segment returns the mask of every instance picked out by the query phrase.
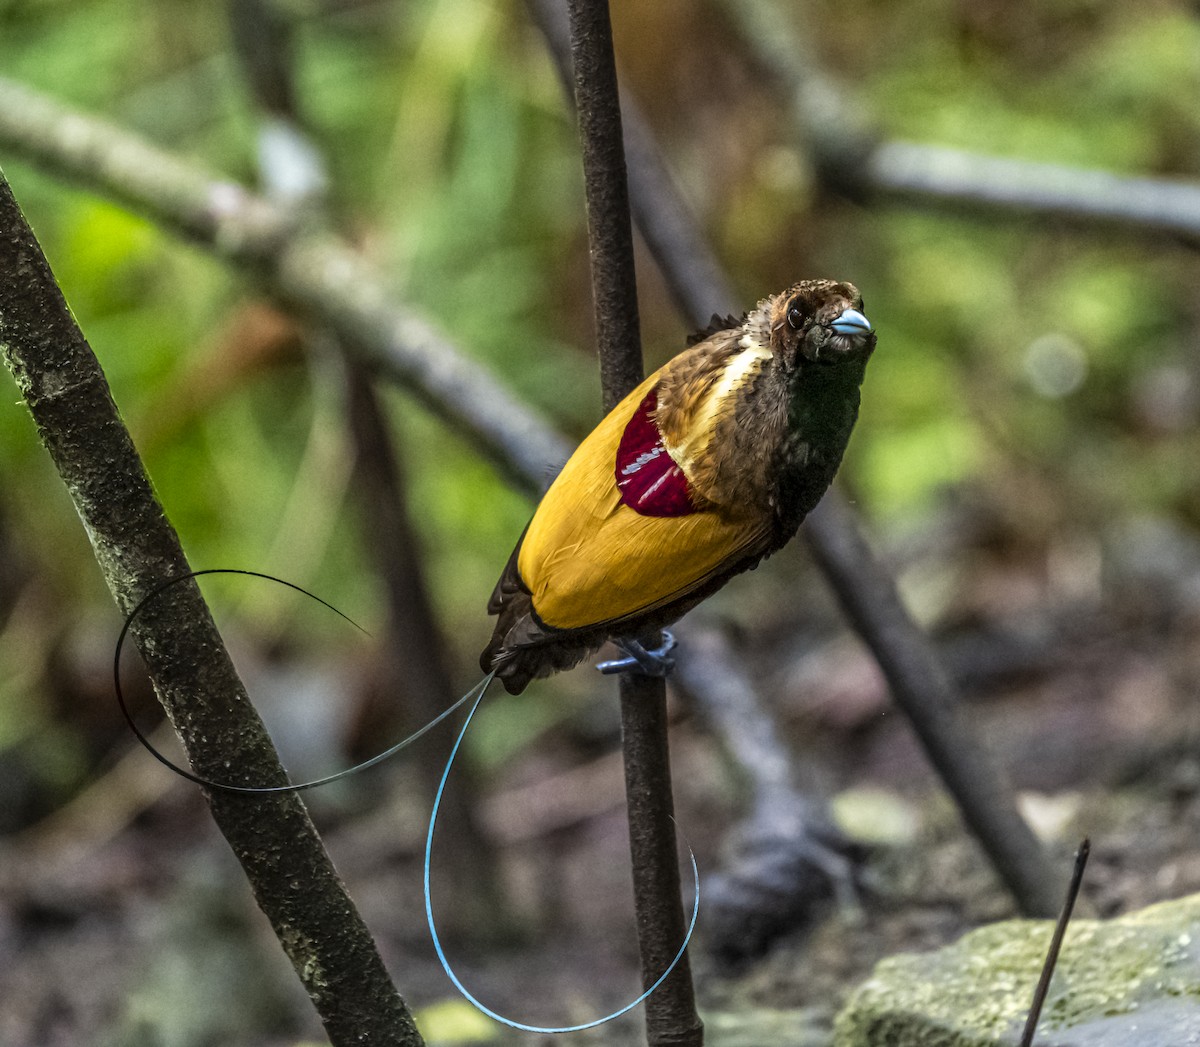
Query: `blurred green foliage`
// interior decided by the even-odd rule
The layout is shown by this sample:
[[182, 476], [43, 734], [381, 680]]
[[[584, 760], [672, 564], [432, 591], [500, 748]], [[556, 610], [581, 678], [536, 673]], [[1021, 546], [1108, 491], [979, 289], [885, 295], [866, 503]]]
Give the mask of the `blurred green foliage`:
[[[843, 480], [878, 526], [925, 513], [946, 491], [969, 487], [1002, 502], [1036, 484], [1051, 492], [1048, 526], [1090, 526], [1117, 512], [1154, 511], [1200, 521], [1195, 479], [1197, 400], [1195, 256], [1181, 245], [1078, 232], [1045, 221], [999, 221], [860, 207], [821, 194], [793, 153], [786, 119], [715, 8], [698, 0], [642, 5], [614, 3], [621, 57], [747, 304], [801, 276], [829, 274], [858, 282], [881, 338]], [[296, 0], [298, 84], [305, 116], [330, 162], [338, 217], [405, 299], [563, 429], [580, 435], [597, 419], [582, 202], [575, 138], [553, 69], [517, 0], [414, 0], [401, 4]], [[0, 155], [97, 355], [195, 566], [242, 566], [274, 572], [316, 590], [365, 622], [379, 619], [381, 598], [346, 481], [350, 464], [335, 362], [318, 351], [252, 359], [237, 324], [254, 286], [140, 218]], [[886, 134], [1009, 156], [1195, 178], [1200, 166], [1200, 22], [1181, 1], [1134, 6], [1078, 0], [1016, 6], [984, 0], [844, 4], [821, 0], [791, 13]], [[222, 7], [167, 0], [13, 0], [0, 4], [0, 69], [243, 181], [253, 182], [256, 117], [233, 60]], [[397, 391], [386, 395], [428, 561], [429, 581], [465, 681], [487, 629], [482, 605], [530, 509], [462, 442]], [[4, 514], [61, 631], [112, 618], [80, 529], [13, 393], [0, 416]], [[648, 361], [663, 360], [684, 337], [647, 258], [641, 257]], [[25, 680], [15, 645], [0, 644], [0, 680]], [[188, 399], [200, 373], [221, 378], [208, 400]], [[7, 685], [0, 701], [24, 701]]]

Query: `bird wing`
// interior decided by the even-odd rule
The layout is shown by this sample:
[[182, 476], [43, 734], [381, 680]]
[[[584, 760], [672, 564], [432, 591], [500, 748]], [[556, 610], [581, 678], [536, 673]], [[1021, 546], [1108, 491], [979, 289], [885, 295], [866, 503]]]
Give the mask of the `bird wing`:
[[663, 447], [653, 416], [655, 393], [665, 368], [648, 378], [617, 406], [581, 444], [544, 497], [521, 543], [517, 562], [520, 578], [532, 595], [533, 608], [541, 622], [556, 629], [583, 629], [618, 622], [672, 603], [743, 560], [761, 554], [770, 532], [761, 515], [738, 511], [738, 507], [717, 507], [697, 497], [681, 497], [687, 490], [686, 479]]

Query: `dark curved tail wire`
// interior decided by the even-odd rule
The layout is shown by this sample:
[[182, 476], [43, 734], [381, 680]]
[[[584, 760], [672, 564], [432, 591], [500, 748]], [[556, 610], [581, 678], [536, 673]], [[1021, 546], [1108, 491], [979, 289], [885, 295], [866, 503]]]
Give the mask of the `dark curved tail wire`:
[[268, 574], [244, 569], [219, 568], [192, 571], [163, 583], [152, 590], [136, 605], [126, 618], [116, 645], [114, 655], [114, 687], [118, 703], [125, 720], [143, 747], [159, 762], [182, 777], [206, 788], [232, 793], [261, 795], [303, 791], [334, 782], [379, 764], [417, 740], [471, 699], [482, 694], [492, 679], [491, 675], [485, 677], [431, 721], [384, 751], [358, 764], [326, 776], [299, 783], [274, 786], [246, 786], [216, 781], [196, 774], [174, 763], [157, 749], [136, 723], [127, 705], [121, 683], [120, 670], [123, 647], [133, 623], [146, 606], [168, 589], [187, 580], [215, 574], [232, 574], [258, 578], [278, 583], [307, 596], [338, 615], [365, 635], [367, 631], [329, 602], [295, 584]]

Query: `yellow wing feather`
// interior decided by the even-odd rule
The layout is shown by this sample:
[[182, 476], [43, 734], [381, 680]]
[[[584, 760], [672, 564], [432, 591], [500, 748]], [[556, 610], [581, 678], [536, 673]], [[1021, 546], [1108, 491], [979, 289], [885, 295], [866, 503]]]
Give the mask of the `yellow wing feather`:
[[762, 517], [714, 507], [680, 517], [643, 516], [620, 502], [614, 475], [616, 449], [633, 413], [660, 378], [662, 371], [650, 376], [621, 402], [581, 444], [542, 500], [522, 542], [518, 560], [519, 575], [531, 591], [534, 610], [545, 624], [560, 629], [586, 628], [621, 619], [661, 606], [689, 593], [764, 537]]

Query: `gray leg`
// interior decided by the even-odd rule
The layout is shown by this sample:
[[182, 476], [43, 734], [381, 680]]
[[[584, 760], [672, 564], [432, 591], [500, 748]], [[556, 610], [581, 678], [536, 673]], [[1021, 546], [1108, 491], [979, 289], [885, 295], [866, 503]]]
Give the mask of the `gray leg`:
[[662, 630], [663, 641], [660, 647], [648, 650], [637, 640], [630, 638], [615, 639], [614, 643], [625, 654], [624, 658], [599, 663], [596, 667], [601, 673], [608, 675], [626, 672], [633, 672], [652, 677], [666, 677], [674, 667], [674, 660], [669, 654], [677, 644], [673, 634], [667, 630]]

